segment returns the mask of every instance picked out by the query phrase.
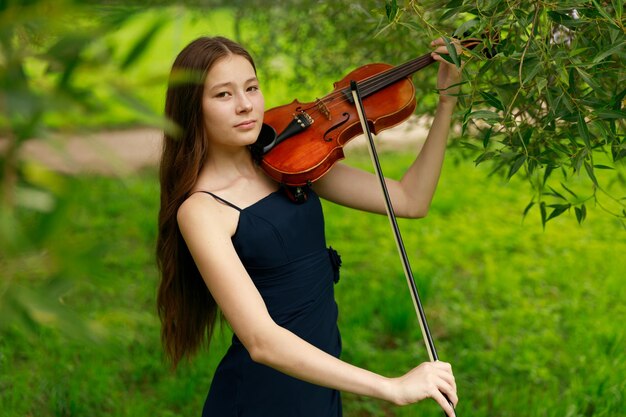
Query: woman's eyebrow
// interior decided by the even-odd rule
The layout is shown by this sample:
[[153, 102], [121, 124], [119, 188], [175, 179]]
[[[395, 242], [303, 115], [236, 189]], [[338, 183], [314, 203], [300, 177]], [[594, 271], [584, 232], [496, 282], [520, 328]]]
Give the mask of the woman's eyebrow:
[[[217, 89], [219, 88], [232, 86], [234, 84], [232, 81], [231, 81], [220, 83], [210, 86], [210, 89]], [[257, 77], [252, 77], [248, 79], [243, 83], [245, 84], [258, 81]]]

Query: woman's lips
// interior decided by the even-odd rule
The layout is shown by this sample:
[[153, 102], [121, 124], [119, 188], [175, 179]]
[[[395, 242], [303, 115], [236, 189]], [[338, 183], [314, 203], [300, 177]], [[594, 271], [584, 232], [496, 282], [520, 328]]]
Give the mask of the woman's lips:
[[250, 129], [255, 127], [256, 123], [256, 121], [254, 120], [249, 120], [242, 122], [235, 125], [235, 128], [246, 129]]

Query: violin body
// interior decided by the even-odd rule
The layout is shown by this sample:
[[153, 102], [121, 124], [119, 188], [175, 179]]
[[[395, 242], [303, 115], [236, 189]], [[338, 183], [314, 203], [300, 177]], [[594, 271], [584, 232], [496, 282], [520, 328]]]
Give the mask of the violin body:
[[[349, 83], [353, 81], [357, 84], [370, 132], [376, 134], [405, 121], [413, 112], [416, 106], [415, 89], [410, 78], [413, 73], [435, 62], [430, 52], [397, 66], [379, 63], [365, 65], [354, 70], [334, 84], [334, 90], [322, 98], [305, 104], [295, 100], [291, 103], [270, 109], [265, 112], [264, 123], [256, 143], [250, 146], [253, 157], [271, 178], [284, 185], [296, 188], [313, 182], [323, 176], [339, 160], [344, 158], [343, 145], [363, 131]], [[460, 42], [465, 48], [472, 49], [482, 42], [476, 39], [468, 39]], [[487, 51], [489, 55], [494, 55], [495, 51]]]
[[[339, 160], [344, 158], [343, 146], [350, 140], [363, 133], [356, 109], [349, 96], [350, 81], [362, 82], [394, 68], [390, 65], [379, 63], [359, 67], [334, 84], [333, 92], [321, 99], [308, 103], [300, 103], [297, 99], [291, 103], [270, 109], [265, 112], [264, 123], [272, 127], [275, 132], [285, 132], [296, 116], [302, 115], [302, 119], [311, 122], [308, 126], [278, 143], [268, 152], [263, 155], [260, 164], [267, 174], [278, 182], [290, 186], [300, 186], [309, 184], [320, 178]], [[413, 112], [416, 106], [415, 89], [411, 80], [406, 76], [384, 88], [370, 94], [362, 100], [367, 109], [368, 123], [372, 132], [376, 133], [392, 127], [406, 120]]]

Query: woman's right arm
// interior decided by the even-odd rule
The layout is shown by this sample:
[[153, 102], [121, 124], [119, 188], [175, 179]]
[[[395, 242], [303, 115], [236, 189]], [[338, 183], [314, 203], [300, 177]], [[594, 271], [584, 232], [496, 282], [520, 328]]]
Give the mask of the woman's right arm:
[[456, 388], [450, 365], [443, 362], [425, 362], [399, 378], [388, 378], [344, 362], [317, 348], [274, 322], [270, 316], [263, 300], [237, 255], [230, 239], [237, 227], [238, 212], [214, 200], [197, 194], [185, 201], [178, 211], [178, 222], [182, 235], [209, 290], [235, 333], [249, 352], [253, 360], [305, 381], [330, 388], [386, 400], [399, 405], [410, 404], [431, 396], [451, 417], [454, 413], [442, 394], [446, 394], [455, 405], [457, 401]]

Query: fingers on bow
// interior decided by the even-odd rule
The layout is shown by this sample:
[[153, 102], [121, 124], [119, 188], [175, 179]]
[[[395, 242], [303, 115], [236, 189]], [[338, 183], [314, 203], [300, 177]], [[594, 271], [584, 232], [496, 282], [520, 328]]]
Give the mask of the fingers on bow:
[[[437, 375], [439, 378], [435, 388], [432, 392], [432, 398], [439, 404], [449, 417], [454, 417], [455, 415], [454, 408], [458, 402], [457, 389], [455, 381], [450, 364], [443, 362], [435, 362], [435, 366], [437, 367]], [[452, 404], [450, 406], [449, 400]]]

